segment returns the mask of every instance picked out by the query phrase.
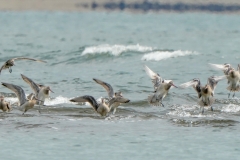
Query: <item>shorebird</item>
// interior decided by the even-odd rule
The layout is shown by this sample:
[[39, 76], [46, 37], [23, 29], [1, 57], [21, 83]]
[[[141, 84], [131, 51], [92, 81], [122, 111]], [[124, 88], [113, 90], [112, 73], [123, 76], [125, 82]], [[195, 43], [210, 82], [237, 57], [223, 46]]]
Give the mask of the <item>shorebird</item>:
[[[18, 97], [20, 109], [21, 110], [23, 111], [23, 114], [29, 110], [30, 109], [32, 109], [37, 102], [37, 101], [41, 101], [39, 100], [35, 97], [33, 99], [29, 100], [26, 99], [26, 96], [24, 90], [19, 86], [12, 84], [2, 82], [2, 85], [13, 91], [16, 95]], [[40, 110], [39, 111], [40, 113]]]
[[160, 75], [154, 72], [149, 68], [145, 65], [145, 70], [147, 74], [151, 79], [153, 84], [154, 90], [154, 94], [148, 96], [148, 101], [150, 105], [156, 106], [160, 105], [164, 107], [162, 101], [166, 95], [167, 95], [169, 90], [172, 86], [177, 88], [179, 87], [175, 86], [172, 80], [165, 80], [160, 77]]
[[192, 86], [197, 93], [199, 98], [198, 103], [202, 108], [202, 115], [204, 112], [204, 107], [210, 107], [211, 109], [211, 111], [213, 111], [212, 104], [213, 104], [215, 100], [214, 95], [214, 91], [219, 81], [224, 79], [226, 77], [224, 76], [215, 77], [217, 76], [212, 76], [210, 77], [209, 77], [206, 85], [202, 86], [200, 80], [198, 78], [194, 78], [194, 79], [188, 82], [181, 84], [179, 87], [183, 89], [188, 87]]
[[[33, 99], [31, 98], [36, 96], [36, 98], [41, 101], [38, 101], [38, 104], [43, 105], [46, 98], [49, 98], [50, 92], [54, 93], [49, 86], [45, 86], [37, 84], [32, 80], [31, 79], [27, 77], [22, 74], [21, 73], [22, 78], [26, 83], [30, 85], [30, 86], [34, 92], [34, 94], [32, 93], [33, 94], [28, 95], [27, 99], [28, 98], [29, 99]], [[32, 95], [36, 95], [34, 96]]]
[[1, 95], [0, 98], [0, 109], [4, 112], [10, 112], [11, 111], [11, 107], [10, 103], [5, 101], [4, 98], [5, 97]]
[[111, 109], [111, 105], [115, 102], [124, 103], [121, 98], [117, 97], [112, 98], [108, 103], [106, 103], [104, 98], [101, 98], [101, 102], [98, 103], [95, 99], [94, 97], [87, 95], [83, 96], [82, 96], [74, 98], [69, 101], [74, 102], [89, 102], [95, 111], [101, 115], [101, 116], [105, 116], [109, 113]]
[[46, 61], [38, 60], [30, 58], [22, 57], [16, 57], [18, 58], [13, 58], [8, 60], [4, 63], [0, 69], [0, 74], [1, 72], [1, 71], [5, 69], [9, 69], [10, 74], [12, 72], [12, 68], [11, 67], [15, 65], [14, 61], [17, 60], [30, 60], [40, 62], [46, 63]]
[[226, 77], [228, 81], [229, 87], [228, 85], [227, 90], [229, 90], [228, 99], [230, 96], [231, 92], [234, 92], [232, 96], [233, 97], [235, 96], [235, 92], [239, 92], [240, 90], [240, 65], [239, 63], [236, 71], [233, 67], [232, 68], [230, 64], [226, 64], [226, 63], [222, 65], [218, 64], [209, 64], [214, 68], [219, 69], [223, 71], [226, 76]]
[[[114, 98], [118, 98], [119, 100], [117, 101], [123, 101], [121, 102], [126, 103], [130, 102], [130, 100], [123, 97], [121, 92], [115, 92], [114, 94], [114, 91], [111, 85], [98, 79], [93, 78], [94, 81], [102, 86], [107, 91], [109, 99], [107, 100], [110, 100]], [[111, 110], [113, 110], [113, 112], [111, 113], [115, 114], [117, 107], [122, 103], [118, 102], [114, 102], [111, 106]]]

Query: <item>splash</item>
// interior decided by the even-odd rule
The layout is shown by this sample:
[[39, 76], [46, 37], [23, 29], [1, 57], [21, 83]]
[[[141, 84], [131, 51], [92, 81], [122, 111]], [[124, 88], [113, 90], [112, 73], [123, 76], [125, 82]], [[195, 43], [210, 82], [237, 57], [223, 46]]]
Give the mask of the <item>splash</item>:
[[148, 52], [153, 50], [153, 48], [152, 47], [142, 46], [138, 44], [136, 45], [126, 45], [128, 46], [120, 45], [115, 45], [103, 44], [105, 45], [101, 45], [88, 47], [85, 48], [81, 55], [83, 56], [86, 55], [90, 54], [94, 55], [95, 54], [99, 54], [110, 53], [111, 55], [118, 56], [123, 53], [126, 52], [132, 51], [135, 52]]
[[178, 50], [176, 51], [159, 51], [148, 53], [144, 55], [143, 56], [141, 59], [142, 60], [149, 61], [153, 60], [154, 61], [158, 61], [170, 58], [174, 58], [184, 56], [192, 55], [196, 55], [199, 53], [190, 51], [184, 51]]
[[62, 96], [57, 96], [59, 97], [56, 97], [52, 99], [46, 99], [44, 103], [44, 104], [50, 106], [61, 104], [71, 104], [73, 103], [69, 101], [70, 99], [71, 98], [67, 98]]
[[208, 112], [208, 107], [206, 107], [204, 108], [205, 112], [203, 115], [201, 112], [201, 107], [200, 109], [198, 105], [173, 105], [171, 108], [172, 110], [165, 114], [167, 115], [175, 117], [189, 117], [196, 118], [209, 117], [213, 117], [216, 115], [211, 113], [213, 112]]
[[222, 107], [221, 111], [224, 112], [230, 112], [234, 113], [235, 112], [239, 112], [240, 110], [240, 106], [238, 105], [232, 104], [228, 104], [230, 105], [224, 106]]
[[18, 98], [14, 97], [5, 97], [5, 99], [8, 103], [9, 101], [11, 105], [17, 105], [18, 103]]

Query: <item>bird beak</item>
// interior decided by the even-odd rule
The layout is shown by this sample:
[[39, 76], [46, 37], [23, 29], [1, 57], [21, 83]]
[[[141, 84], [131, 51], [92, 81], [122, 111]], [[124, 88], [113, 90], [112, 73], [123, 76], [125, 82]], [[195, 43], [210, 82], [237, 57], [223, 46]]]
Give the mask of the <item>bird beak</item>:
[[174, 86], [175, 88], [179, 88], [173, 84], [171, 85]]
[[48, 89], [53, 93], [54, 93], [50, 88]]

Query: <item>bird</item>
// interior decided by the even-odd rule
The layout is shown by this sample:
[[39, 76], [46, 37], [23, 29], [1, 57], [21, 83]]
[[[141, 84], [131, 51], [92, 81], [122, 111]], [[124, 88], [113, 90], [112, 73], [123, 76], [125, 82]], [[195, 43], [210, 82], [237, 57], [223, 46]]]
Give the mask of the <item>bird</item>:
[[33, 95], [35, 95], [37, 99], [42, 100], [37, 102], [39, 103], [37, 104], [43, 105], [46, 98], [48, 98], [50, 94], [50, 92], [54, 93], [49, 86], [40, 85], [36, 83], [31, 79], [22, 74], [21, 75], [22, 79], [28, 84], [29, 84], [32, 89], [34, 92], [34, 94], [33, 93], [27, 96], [28, 99], [32, 99], [34, 97]]
[[116, 97], [112, 98], [107, 104], [104, 98], [101, 98], [101, 101], [98, 103], [95, 98], [89, 95], [85, 95], [83, 96], [77, 97], [69, 100], [72, 102], [89, 102], [95, 111], [101, 115], [102, 116], [108, 116], [106, 115], [110, 112], [111, 108], [111, 105], [115, 102], [123, 103], [122, 99], [118, 97]]
[[102, 116], [106, 116], [109, 111], [110, 111], [110, 107], [106, 104], [103, 98], [101, 98], [101, 102], [99, 103], [96, 101], [94, 97], [87, 95], [83, 96], [77, 97], [69, 100], [72, 102], [89, 102], [95, 111], [101, 115]]
[[[115, 92], [114, 94], [114, 91], [111, 85], [98, 79], [94, 78], [93, 79], [94, 81], [102, 86], [107, 91], [109, 99], [107, 100], [110, 100], [117, 97], [118, 99], [122, 99], [118, 101], [123, 101], [121, 102], [126, 103], [130, 102], [130, 100], [126, 98], [123, 97], [122, 92]], [[111, 107], [112, 113], [115, 114], [117, 108], [121, 103], [119, 102], [114, 102]]]
[[15, 93], [18, 98], [19, 102], [20, 110], [24, 111], [23, 112], [23, 116], [29, 109], [32, 109], [37, 102], [37, 101], [41, 101], [39, 100], [34, 96], [34, 98], [30, 100], [27, 100], [26, 97], [24, 90], [19, 86], [13, 84], [7, 83], [2, 82], [2, 85], [11, 90]]
[[154, 94], [148, 96], [148, 100], [149, 104], [154, 105], [152, 106], [157, 106], [161, 105], [163, 108], [164, 106], [162, 102], [162, 101], [167, 94], [168, 94], [169, 90], [172, 86], [176, 88], [178, 88], [173, 82], [172, 80], [166, 80], [162, 79], [158, 73], [153, 72], [150, 68], [145, 65], [144, 68], [147, 74], [151, 79], [153, 84], [154, 90]]
[[214, 96], [214, 92], [219, 81], [224, 79], [226, 77], [224, 76], [212, 76], [208, 78], [207, 83], [206, 85], [202, 86], [199, 78], [195, 78], [192, 80], [188, 82], [184, 83], [180, 85], [179, 84], [179, 88], [185, 89], [186, 88], [192, 86], [197, 93], [198, 95], [198, 103], [202, 109], [202, 115], [204, 112], [204, 107], [210, 107], [211, 109], [211, 111], [213, 111], [212, 104], [213, 104], [215, 100]]
[[236, 71], [232, 66], [231, 68], [231, 65], [226, 63], [222, 65], [220, 64], [211, 64], [210, 62], [210, 64], [213, 68], [222, 70], [224, 73], [228, 81], [228, 85], [227, 90], [229, 91], [228, 95], [228, 99], [230, 96], [232, 91], [233, 93], [232, 97], [234, 98], [235, 96], [235, 92], [239, 92], [240, 90], [240, 65], [239, 63]]
[[0, 98], [0, 109], [4, 112], [10, 112], [11, 110], [11, 106], [9, 102], [6, 102], [3, 95], [1, 95]]
[[13, 58], [8, 60], [4, 63], [0, 69], [0, 74], [1, 72], [1, 71], [5, 69], [9, 69], [10, 74], [12, 72], [12, 68], [15, 64], [14, 61], [17, 60], [30, 60], [40, 62], [46, 63], [46, 61], [34, 59], [32, 58], [20, 57], [16, 57], [18, 58]]

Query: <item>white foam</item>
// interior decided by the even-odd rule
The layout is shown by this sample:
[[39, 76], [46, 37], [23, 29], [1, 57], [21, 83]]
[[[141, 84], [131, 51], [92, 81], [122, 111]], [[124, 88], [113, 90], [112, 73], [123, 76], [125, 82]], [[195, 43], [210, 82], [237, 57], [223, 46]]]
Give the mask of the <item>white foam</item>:
[[171, 111], [166, 114], [169, 115], [174, 116], [185, 117], [191, 117], [191, 114], [189, 112], [178, 110], [174, 110], [176, 111]]
[[150, 60], [158, 61], [170, 58], [173, 58], [183, 56], [191, 55], [195, 55], [199, 54], [197, 52], [189, 51], [184, 51], [178, 50], [176, 51], [159, 51], [148, 53], [144, 55], [143, 56], [141, 59], [141, 60], [152, 61]]
[[221, 111], [224, 112], [239, 112], [240, 110], [240, 106], [238, 105], [232, 104], [228, 104], [230, 105], [224, 106], [222, 107]]
[[153, 48], [152, 47], [142, 46], [138, 44], [136, 45], [126, 45], [128, 46], [120, 45], [114, 45], [104, 44], [102, 45], [87, 47], [85, 49], [82, 53], [81, 55], [83, 56], [89, 54], [98, 54], [109, 53], [115, 56], [118, 56], [124, 52], [132, 51], [139, 52], [148, 52], [153, 50]]
[[[67, 98], [62, 96], [59, 96], [51, 99], [47, 99], [49, 98], [45, 99], [45, 100], [44, 104], [49, 106], [54, 105], [61, 104], [66, 103], [64, 104], [68, 103], [66, 104], [71, 104], [73, 103], [69, 101], [70, 99], [71, 98]], [[11, 104], [18, 103], [18, 98], [16, 97], [5, 97], [5, 100], [11, 103]]]
[[18, 102], [18, 98], [14, 97], [5, 97], [5, 99], [8, 103], [9, 101], [11, 105], [15, 103], [17, 104]]
[[44, 104], [49, 106], [53, 105], [62, 104], [67, 104], [65, 103], [70, 104], [72, 104], [72, 102], [68, 101], [71, 99], [61, 96], [57, 96], [59, 97], [56, 97], [52, 99], [46, 99], [44, 103]]
[[[198, 105], [182, 105], [178, 106], [173, 106], [172, 109], [175, 109], [165, 114], [167, 115], [181, 117], [191, 117], [195, 118], [208, 117], [213, 117], [216, 115], [214, 114], [202, 114], [201, 111], [201, 107], [200, 109]], [[204, 108], [207, 113], [208, 111], [208, 107], [206, 107]]]

